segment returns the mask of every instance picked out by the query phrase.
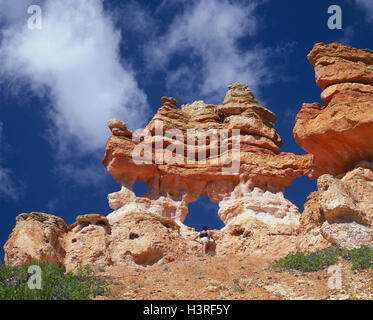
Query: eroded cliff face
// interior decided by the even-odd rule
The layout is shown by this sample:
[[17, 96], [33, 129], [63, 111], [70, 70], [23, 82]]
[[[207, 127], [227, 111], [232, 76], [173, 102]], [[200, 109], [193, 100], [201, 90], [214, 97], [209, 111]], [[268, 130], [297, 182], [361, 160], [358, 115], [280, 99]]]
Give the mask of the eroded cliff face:
[[304, 104], [297, 116], [294, 131], [295, 140], [303, 149], [315, 156], [315, 163], [318, 169], [314, 174], [315, 179], [322, 174], [342, 174], [352, 169], [361, 160], [373, 160], [372, 136], [373, 132], [373, 114], [372, 110], [373, 100], [373, 51], [367, 50], [361, 50], [335, 43], [327, 45], [318, 42], [308, 56], [308, 59], [315, 69], [317, 85], [323, 90], [321, 97], [325, 104], [325, 108], [318, 103]]
[[326, 247], [332, 244], [337, 245], [340, 247], [350, 249], [359, 247], [360, 245], [373, 243], [373, 206], [373, 164], [366, 161], [362, 161], [356, 165], [355, 169], [348, 172], [341, 177], [337, 178], [328, 174], [320, 176], [317, 181], [318, 191], [311, 194], [307, 201], [305, 208], [300, 220], [300, 235], [298, 236], [297, 245], [300, 250]]
[[298, 144], [305, 150], [314, 155], [315, 165], [311, 177], [318, 178], [317, 183], [318, 191], [310, 195], [300, 220], [300, 233], [297, 244], [299, 249], [307, 249], [323, 247], [333, 244], [346, 248], [352, 248], [372, 243], [372, 220], [370, 207], [373, 203], [372, 174], [373, 144], [372, 146], [373, 121], [373, 51], [367, 50], [361, 50], [335, 43], [327, 45], [320, 43], [315, 45], [307, 58], [315, 69], [317, 85], [323, 90], [321, 97], [325, 103], [324, 107], [317, 103], [309, 104], [304, 104], [297, 116], [294, 131], [294, 136]]
[[[373, 52], [333, 43], [329, 45], [316, 44], [308, 57], [316, 72], [316, 82], [323, 91], [321, 96], [325, 103], [325, 107], [317, 103], [304, 104], [297, 117], [294, 132], [296, 142], [310, 154], [300, 156], [289, 153], [281, 153], [282, 140], [274, 128], [276, 117], [271, 111], [260, 105], [246, 85], [236, 82], [231, 84], [222, 105], [213, 105], [198, 101], [178, 108], [175, 98], [162, 98], [160, 108], [142, 133], [128, 130], [125, 123], [117, 119], [107, 122], [112, 134], [107, 143], [103, 165], [121, 186], [121, 190], [108, 195], [109, 205], [114, 211], [106, 217], [95, 214], [79, 216], [74, 224], [67, 227], [61, 218], [39, 213], [23, 214], [17, 217], [16, 225], [5, 246], [5, 259], [7, 264], [22, 265], [37, 259], [47, 260], [73, 268], [80, 264], [89, 264], [99, 266], [136, 265], [145, 266], [171, 261], [196, 254], [201, 248], [192, 240], [196, 234], [194, 229], [186, 227], [183, 222], [188, 213], [188, 204], [205, 195], [219, 205], [219, 215], [225, 224], [223, 229], [215, 232], [215, 248], [217, 255], [240, 254], [279, 257], [296, 250], [312, 250], [335, 244], [346, 249], [373, 243], [373, 147], [371, 143], [373, 100], [372, 80]], [[317, 180], [318, 190], [309, 195], [302, 216], [294, 204], [284, 198], [283, 193], [296, 177], [306, 176]], [[138, 198], [133, 191], [133, 183], [144, 180], [149, 193]]]

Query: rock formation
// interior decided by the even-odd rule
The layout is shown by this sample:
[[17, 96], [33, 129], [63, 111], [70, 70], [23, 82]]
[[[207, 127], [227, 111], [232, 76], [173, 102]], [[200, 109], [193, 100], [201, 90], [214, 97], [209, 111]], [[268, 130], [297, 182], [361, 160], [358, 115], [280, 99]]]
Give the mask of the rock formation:
[[116, 214], [106, 217], [96, 214], [90, 214], [77, 217], [77, 221], [68, 228], [61, 219], [52, 215], [40, 213], [22, 214], [17, 217], [17, 223], [4, 248], [5, 252], [5, 261], [7, 265], [21, 266], [36, 260], [46, 260], [54, 263], [66, 265], [69, 269], [82, 265], [89, 264], [93, 266], [136, 265], [145, 266], [163, 262], [170, 262], [181, 256], [187, 255], [192, 248], [181, 235], [179, 226], [171, 219], [138, 210], [126, 211], [125, 215], [120, 209]]
[[[108, 195], [109, 205], [115, 211], [106, 217], [95, 215], [79, 216], [74, 224], [58, 231], [55, 236], [62, 249], [58, 252], [51, 250], [46, 258], [71, 267], [81, 264], [104, 265], [137, 264], [143, 266], [171, 260], [199, 249], [192, 239], [195, 235], [194, 230], [185, 226], [183, 222], [188, 212], [188, 203], [195, 201], [201, 196], [209, 196], [211, 201], [219, 203], [219, 215], [227, 227], [216, 234], [218, 246], [217, 253], [222, 254], [231, 247], [244, 253], [260, 254], [266, 252], [280, 255], [295, 246], [295, 239], [299, 223], [299, 212], [297, 207], [283, 197], [284, 190], [296, 178], [308, 173], [312, 165], [312, 155], [299, 156], [288, 153], [279, 153], [283, 142], [272, 124], [277, 118], [271, 111], [260, 105], [246, 85], [232, 82], [222, 105], [212, 105], [199, 101], [177, 108], [177, 102], [174, 98], [162, 97], [161, 102], [162, 106], [142, 133], [129, 131], [122, 121], [114, 119], [107, 122], [112, 134], [107, 143], [103, 164], [121, 186], [121, 191]], [[24, 227], [17, 219], [17, 224], [6, 246], [6, 263], [23, 264], [27, 251], [17, 251], [15, 244], [23, 240], [19, 235]], [[149, 192], [142, 197], [136, 197], [132, 189], [135, 181], [145, 181]], [[40, 248], [47, 246], [42, 239], [32, 239], [31, 243]], [[36, 223], [35, 214], [25, 215], [32, 225]], [[44, 219], [53, 221], [58, 218], [47, 215], [41, 215]], [[40, 233], [45, 232], [44, 227], [39, 225]], [[284, 248], [285, 237], [290, 244]], [[30, 254], [34, 258], [47, 256]]]
[[[171, 218], [178, 222], [183, 222], [187, 214], [187, 205], [202, 196], [208, 196], [211, 201], [219, 203], [219, 214], [225, 225], [242, 213], [253, 216], [267, 224], [280, 223], [291, 224], [296, 228], [299, 213], [297, 208], [283, 197], [284, 190], [294, 179], [308, 173], [312, 164], [312, 156], [298, 156], [288, 153], [279, 153], [283, 142], [273, 126], [276, 116], [270, 111], [259, 104], [246, 85], [237, 82], [231, 84], [222, 105], [212, 105], [199, 101], [177, 108], [177, 101], [172, 98], [161, 98], [162, 106], [146, 128], [147, 136], [143, 133], [144, 140], [132, 138], [139, 133], [117, 134], [117, 130], [123, 130], [126, 125], [118, 120], [109, 121], [109, 126], [112, 130], [112, 135], [108, 141], [103, 162], [108, 171], [122, 187], [120, 191], [109, 195], [109, 204], [112, 209], [138, 208]], [[149, 148], [147, 154], [147, 162], [139, 165], [135, 163], [137, 148], [146, 142]], [[136, 181], [143, 181], [147, 184], [148, 193], [142, 197], [136, 197], [131, 188]], [[235, 154], [231, 147], [234, 142], [233, 131], [239, 130], [239, 153]], [[173, 161], [157, 162], [160, 152], [156, 150], [157, 143], [161, 145], [164, 158], [169, 160], [173, 157]], [[228, 171], [227, 160], [230, 165], [235, 159], [238, 164], [238, 171], [233, 173]], [[196, 159], [200, 151], [204, 151], [200, 141], [207, 141], [206, 156]], [[195, 136], [190, 138], [191, 130]], [[225, 129], [226, 137], [221, 134]]]
[[[322, 248], [335, 244], [346, 249], [373, 243], [373, 146], [370, 139], [373, 133], [373, 52], [333, 43], [329, 45], [316, 44], [308, 57], [316, 72], [316, 82], [323, 91], [321, 96], [325, 103], [325, 108], [318, 103], [304, 104], [296, 118], [294, 136], [299, 145], [309, 153], [303, 156], [280, 152], [282, 140], [274, 128], [276, 117], [271, 111], [260, 105], [246, 85], [236, 82], [230, 85], [222, 105], [214, 105], [199, 101], [179, 107], [177, 101], [171, 97], [162, 97], [160, 109], [142, 132], [128, 130], [124, 122], [114, 119], [107, 122], [112, 134], [107, 142], [103, 165], [121, 186], [121, 190], [108, 195], [109, 205], [114, 211], [106, 217], [95, 214], [78, 216], [74, 224], [68, 227], [60, 218], [40, 213], [22, 214], [17, 217], [16, 225], [4, 248], [6, 264], [23, 265], [35, 259], [44, 259], [73, 268], [80, 264], [89, 264], [98, 266], [139, 265], [143, 266], [172, 261], [196, 252], [200, 247], [192, 241], [196, 231], [185, 226], [183, 222], [188, 213], [188, 204], [195, 201], [201, 196], [208, 196], [211, 201], [219, 204], [219, 215], [226, 226], [215, 233], [217, 255], [236, 254], [282, 256], [290, 251]], [[283, 197], [283, 193], [296, 177], [303, 176], [317, 179], [318, 190], [309, 195], [302, 216], [296, 206]], [[146, 182], [148, 193], [138, 198], [132, 190], [136, 181]]]
[[356, 165], [356, 168], [339, 178], [336, 178], [329, 174], [323, 175], [317, 180], [318, 191], [311, 194], [307, 201], [305, 208], [300, 220], [300, 233], [297, 244], [299, 249], [309, 249], [326, 247], [332, 244], [337, 245], [343, 248], [352, 249], [364, 244], [373, 244], [373, 238], [373, 164], [366, 161], [362, 161]]
[[318, 103], [304, 104], [297, 116], [294, 131], [295, 139], [302, 148], [314, 155], [315, 165], [311, 176], [318, 179], [318, 191], [310, 195], [300, 220], [300, 235], [298, 239], [298, 247], [302, 249], [323, 247], [334, 244], [347, 248], [357, 247], [363, 244], [372, 243], [372, 222], [371, 209], [373, 198], [371, 162], [373, 158], [373, 146], [371, 142], [373, 131], [373, 51], [367, 50], [360, 50], [335, 43], [328, 45], [321, 43], [315, 45], [308, 57], [309, 61], [315, 68], [317, 85], [323, 90], [321, 97], [325, 103], [325, 108]]
[[318, 42], [308, 56], [308, 59], [315, 69], [317, 85], [323, 90], [321, 97], [325, 104], [325, 108], [318, 103], [304, 104], [297, 116], [294, 131], [294, 136], [298, 144], [305, 150], [315, 156], [315, 164], [318, 169], [314, 174], [315, 178], [326, 173], [334, 175], [344, 173], [350, 170], [361, 160], [373, 160], [373, 146], [371, 142], [373, 131], [373, 51], [367, 50], [361, 50], [335, 43], [327, 45]]
[[16, 217], [16, 226], [10, 236], [4, 247], [5, 255], [5, 263], [20, 266], [27, 264], [35, 260], [44, 260], [59, 264], [63, 262], [66, 253], [61, 242], [62, 236], [67, 232], [67, 227], [64, 221], [60, 218], [53, 216], [40, 213], [32, 213], [30, 214], [22, 214]]

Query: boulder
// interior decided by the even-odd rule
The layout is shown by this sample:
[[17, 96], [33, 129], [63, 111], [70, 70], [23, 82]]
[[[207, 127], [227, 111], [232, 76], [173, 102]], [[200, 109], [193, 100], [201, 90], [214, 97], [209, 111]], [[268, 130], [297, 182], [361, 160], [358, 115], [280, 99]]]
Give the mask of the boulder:
[[16, 219], [16, 225], [4, 247], [5, 255], [4, 259], [6, 265], [20, 266], [31, 263], [36, 260], [43, 260], [58, 264], [63, 264], [66, 253], [63, 247], [63, 237], [66, 235], [67, 227], [65, 223], [61, 218], [43, 213], [34, 212], [29, 214], [20, 214]]
[[[321, 248], [334, 244], [347, 249], [356, 248], [364, 244], [373, 244], [373, 183], [371, 179], [373, 178], [373, 170], [359, 166], [339, 178], [328, 175], [323, 175], [318, 178], [318, 191], [312, 194], [307, 200], [304, 211], [300, 220], [300, 233], [297, 243], [299, 249]], [[362, 162], [361, 165], [367, 167], [366, 162]]]

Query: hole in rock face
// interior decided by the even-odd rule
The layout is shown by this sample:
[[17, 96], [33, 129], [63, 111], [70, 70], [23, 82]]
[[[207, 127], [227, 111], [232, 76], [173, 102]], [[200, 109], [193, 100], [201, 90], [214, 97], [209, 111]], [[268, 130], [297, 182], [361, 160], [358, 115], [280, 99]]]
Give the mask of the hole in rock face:
[[166, 223], [162, 222], [162, 225], [167, 228], [171, 228], [171, 225], [170, 225]]
[[135, 182], [133, 186], [133, 191], [137, 197], [142, 197], [147, 193], [148, 193], [147, 187], [145, 182], [139, 181], [137, 182]]
[[83, 222], [79, 225], [81, 225], [81, 229], [82, 229], [90, 225], [90, 222]]
[[140, 237], [139, 236], [139, 235], [135, 233], [133, 233], [131, 232], [129, 236], [129, 239], [133, 240]]
[[233, 227], [230, 232], [231, 235], [234, 236], [238, 237], [242, 236], [246, 238], [250, 237], [252, 236], [252, 232], [250, 230], [246, 230], [244, 227], [234, 226]]
[[304, 209], [304, 204], [305, 204], [310, 193], [314, 191], [317, 191], [317, 182], [310, 179], [311, 178], [305, 177], [301, 177], [294, 179], [293, 183], [287, 188], [284, 194], [284, 197], [290, 201], [299, 208], [299, 212], [302, 213]]
[[72, 239], [72, 243], [78, 242], [77, 241], [77, 239]]
[[233, 236], [240, 236], [244, 234], [245, 230], [244, 228], [237, 228], [233, 230], [232, 233]]
[[209, 230], [214, 230], [212, 229], [218, 230], [222, 229], [225, 225], [218, 215], [219, 205], [216, 203], [211, 202], [207, 196], [201, 196], [197, 201], [189, 204], [188, 207], [188, 213], [184, 222], [185, 225], [196, 229], [196, 231], [202, 231], [203, 226], [207, 226]]
[[97, 224], [95, 225], [102, 226], [106, 226], [107, 224], [103, 221], [99, 221], [95, 223]]

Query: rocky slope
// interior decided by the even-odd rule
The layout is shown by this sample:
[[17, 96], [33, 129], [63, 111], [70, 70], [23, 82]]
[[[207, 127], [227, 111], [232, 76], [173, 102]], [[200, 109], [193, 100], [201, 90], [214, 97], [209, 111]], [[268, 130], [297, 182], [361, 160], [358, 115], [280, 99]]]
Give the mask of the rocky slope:
[[317, 299], [328, 300], [373, 300], [373, 270], [355, 271], [351, 269], [351, 262], [341, 259], [337, 262], [342, 271], [341, 288], [329, 288], [328, 284], [331, 276], [327, 269], [310, 273], [304, 273], [297, 271], [273, 271], [268, 267], [272, 261], [270, 257], [253, 257], [237, 254], [228, 256], [189, 257], [163, 265], [155, 265], [147, 268], [137, 267], [130, 268], [121, 266], [102, 268], [98, 275], [106, 279], [112, 292], [112, 297], [96, 297], [97, 300], [105, 299], [124, 300], [178, 300], [208, 300], [212, 299], [223, 300], [313, 300]]

